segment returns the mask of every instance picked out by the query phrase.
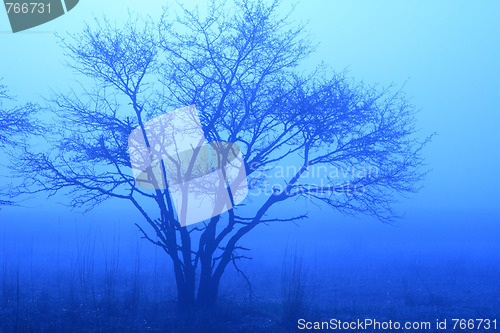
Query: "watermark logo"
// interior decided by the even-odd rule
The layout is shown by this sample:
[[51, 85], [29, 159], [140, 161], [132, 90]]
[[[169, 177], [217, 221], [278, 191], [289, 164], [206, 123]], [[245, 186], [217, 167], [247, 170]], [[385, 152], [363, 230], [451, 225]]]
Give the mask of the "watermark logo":
[[[301, 195], [310, 199], [318, 195], [326, 194], [332, 196], [345, 196], [349, 197], [356, 196], [363, 196], [366, 192], [366, 187], [375, 179], [379, 177], [379, 169], [377, 166], [363, 165], [348, 165], [344, 166], [338, 165], [278, 165], [274, 167], [261, 167], [257, 161], [249, 165], [251, 172], [248, 182], [250, 191], [249, 196], [258, 196], [262, 195], [269, 196], [273, 195], [277, 196], [283, 193], [292, 196], [300, 193]], [[302, 167], [306, 169], [296, 181], [294, 185], [290, 187], [287, 182], [298, 174]]]
[[31, 0], [20, 1], [12, 0], [4, 0], [4, 3], [13, 33], [19, 32], [25, 30], [35, 27], [53, 20], [63, 15], [72, 9], [78, 4], [79, 0], [39, 0], [41, 1]]
[[193, 224], [221, 214], [240, 203], [248, 195], [247, 176], [240, 146], [230, 142], [207, 142], [195, 106], [191, 105], [167, 113], [150, 120], [135, 129], [130, 135], [128, 140], [131, 165], [137, 186], [147, 189], [162, 190], [168, 189], [181, 226]]

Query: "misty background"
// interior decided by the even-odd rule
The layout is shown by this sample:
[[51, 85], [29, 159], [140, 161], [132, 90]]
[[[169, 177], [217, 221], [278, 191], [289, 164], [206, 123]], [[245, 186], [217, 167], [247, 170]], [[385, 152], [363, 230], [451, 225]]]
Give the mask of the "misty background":
[[[280, 270], [285, 254], [298, 250], [320, 276], [326, 271], [364, 273], [383, 282], [380, 286], [353, 285], [360, 289], [381, 291], [397, 273], [380, 268], [397, 266], [401, 261], [414, 263], [416, 267], [426, 262], [436, 262], [436, 270], [443, 269], [442, 279], [461, 273], [460, 269], [473, 264], [483, 269], [477, 273], [498, 272], [500, 265], [500, 60], [500, 3], [496, 1], [467, 2], [463, 1], [298, 1], [292, 16], [296, 21], [307, 23], [312, 41], [318, 43], [317, 50], [303, 65], [306, 72], [323, 61], [337, 71], [347, 71], [349, 77], [368, 83], [401, 87], [420, 111], [416, 117], [422, 138], [436, 131], [433, 141], [425, 148], [423, 155], [430, 171], [419, 193], [400, 200], [395, 208], [405, 216], [395, 225], [384, 224], [368, 216], [344, 216], [326, 207], [297, 203], [298, 208], [306, 207], [310, 219], [294, 224], [261, 225], [240, 243], [251, 250], [253, 260], [243, 265], [257, 287], [254, 291], [259, 296], [259, 283], [278, 284], [280, 277], [261, 273], [274, 268]], [[152, 267], [161, 264], [160, 270], [168, 271], [166, 256], [142, 239], [133, 224], [142, 218], [133, 208], [115, 200], [108, 200], [90, 213], [82, 214], [56, 203], [66, 201], [60, 194], [47, 200], [43, 194], [23, 202], [17, 207], [3, 207], [0, 211], [0, 251], [10, 258], [42, 268], [71, 262], [88, 243], [94, 242], [98, 261], [104, 263], [104, 252], [117, 251], [122, 266], [134, 271], [136, 254], [140, 252], [141, 264]], [[63, 36], [68, 32], [79, 32], [87, 22], [104, 15], [119, 25], [127, 19], [127, 12], [158, 18], [165, 1], [112, 1], [82, 0], [71, 12], [53, 21], [25, 32], [12, 34], [5, 11], [0, 11], [1, 67], [0, 77], [20, 104], [28, 101], [41, 102], [53, 91], [62, 92], [75, 85], [77, 78], [64, 63], [72, 60], [65, 58], [54, 34]], [[484, 307], [490, 309], [492, 300], [500, 295], [500, 282], [497, 277], [485, 290], [471, 288], [470, 293], [484, 293]], [[289, 214], [290, 209], [274, 209], [279, 214]], [[197, 1], [182, 1], [189, 8]], [[350, 284], [339, 276], [340, 286]], [[282, 11], [291, 7], [283, 1]], [[320, 284], [330, 283], [317, 278]], [[360, 291], [359, 298], [368, 297]]]

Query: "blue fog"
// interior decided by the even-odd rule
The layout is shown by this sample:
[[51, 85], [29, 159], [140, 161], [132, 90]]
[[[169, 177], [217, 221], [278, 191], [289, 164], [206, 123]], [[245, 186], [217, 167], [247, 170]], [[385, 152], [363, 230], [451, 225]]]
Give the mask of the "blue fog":
[[[423, 153], [429, 172], [419, 193], [403, 196], [393, 207], [404, 216], [393, 224], [384, 224], [372, 217], [361, 215], [345, 216], [329, 208], [299, 201], [274, 207], [272, 212], [283, 217], [302, 211], [309, 211], [309, 220], [260, 226], [240, 242], [254, 259], [243, 261], [240, 266], [253, 285], [250, 292], [245, 278], [230, 265], [221, 284], [221, 324], [208, 323], [203, 327], [208, 332], [216, 329], [221, 332], [283, 332], [296, 330], [296, 318], [282, 320], [283, 284], [292, 284], [296, 273], [304, 279], [303, 309], [296, 315], [309, 321], [322, 321], [337, 318], [348, 321], [368, 317], [381, 320], [434, 320], [448, 318], [482, 318], [500, 321], [500, 100], [500, 3], [496, 1], [469, 2], [461, 1], [315, 1], [298, 1], [292, 17], [297, 23], [306, 22], [311, 39], [318, 44], [316, 52], [304, 62], [303, 69], [309, 71], [322, 61], [337, 71], [346, 71], [349, 77], [367, 83], [402, 87], [418, 110], [417, 125], [422, 138], [437, 132]], [[166, 255], [143, 239], [133, 223], [142, 223], [141, 216], [129, 205], [111, 199], [88, 213], [75, 212], [57, 202], [66, 202], [63, 194], [47, 199], [43, 193], [25, 201], [19, 207], [2, 207], [0, 213], [0, 296], [0, 333], [13, 331], [15, 321], [19, 331], [83, 331], [177, 331], [167, 322], [174, 317], [175, 284], [171, 265]], [[0, 78], [19, 102], [40, 102], [53, 91], [67, 91], [68, 87], [77, 85], [77, 78], [64, 63], [69, 62], [54, 35], [81, 31], [84, 23], [105, 15], [112, 21], [125, 22], [127, 11], [158, 18], [165, 1], [111, 1], [83, 0], [76, 8], [59, 19], [25, 32], [11, 35], [6, 13], [0, 10], [1, 66]], [[114, 303], [125, 304], [114, 309], [105, 309], [95, 305], [92, 296], [104, 294], [112, 287]], [[21, 294], [27, 297], [16, 315], [16, 281], [20, 281]], [[38, 325], [36, 321], [49, 322], [54, 316], [56, 327]], [[232, 312], [223, 304], [238, 304], [243, 309]], [[3, 175], [10, 173], [5, 167], [7, 155], [2, 154]], [[192, 6], [197, 1], [185, 1], [186, 6]]]

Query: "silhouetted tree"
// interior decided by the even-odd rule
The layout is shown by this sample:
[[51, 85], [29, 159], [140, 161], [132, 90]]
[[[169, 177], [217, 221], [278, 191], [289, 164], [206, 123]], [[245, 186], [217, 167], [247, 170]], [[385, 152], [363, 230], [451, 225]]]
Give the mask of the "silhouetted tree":
[[[237, 260], [245, 257], [241, 239], [260, 224], [272, 222], [290, 222], [305, 218], [306, 214], [295, 216], [267, 216], [271, 207], [285, 204], [293, 198], [317, 201], [346, 214], [365, 213], [387, 222], [396, 216], [390, 205], [398, 194], [415, 191], [423, 176], [420, 152], [426, 141], [415, 139], [414, 110], [400, 91], [363, 85], [321, 66], [305, 76], [298, 64], [314, 50], [302, 27], [292, 24], [289, 15], [279, 16], [277, 1], [268, 5], [261, 1], [235, 1], [234, 7], [214, 0], [204, 15], [183, 8], [181, 16], [171, 19], [167, 10], [159, 23], [131, 19], [124, 27], [116, 27], [107, 20], [97, 21], [97, 27], [87, 26], [81, 33], [60, 39], [70, 58], [70, 66], [83, 77], [80, 88], [55, 96], [48, 108], [61, 120], [52, 125], [57, 135], [47, 136], [53, 147], [45, 152], [25, 151], [18, 166], [27, 176], [23, 192], [33, 193], [46, 191], [52, 194], [62, 191], [71, 197], [71, 206], [91, 209], [110, 197], [129, 201], [143, 216], [147, 224], [136, 223], [144, 237], [164, 250], [172, 260], [180, 305], [187, 306], [196, 303], [211, 305], [216, 301], [222, 275], [230, 263], [238, 270]], [[295, 172], [270, 191], [248, 201], [244, 208], [238, 206], [203, 223], [182, 227], [176, 217], [168, 189], [146, 190], [139, 187], [133, 177], [128, 153], [127, 138], [136, 127], [144, 128], [144, 122], [168, 111], [194, 104], [199, 111], [204, 132], [209, 141], [224, 141], [236, 143], [241, 147], [250, 185], [253, 191], [267, 187], [265, 175], [278, 165], [296, 165]], [[370, 167], [377, 172], [357, 174], [340, 181], [328, 172], [319, 183], [307, 171], [321, 166], [334, 170]]]
[[[33, 115], [36, 111], [36, 106], [30, 103], [20, 106], [14, 106], [15, 101], [13, 97], [9, 94], [6, 86], [0, 83], [0, 151], [1, 151], [8, 156], [12, 153], [12, 149], [19, 145], [28, 134], [39, 132], [39, 127], [33, 117]], [[9, 196], [9, 191], [3, 191], [0, 185], [0, 206], [13, 204], [13, 202], [6, 197]], [[5, 160], [0, 163], [5, 164]]]

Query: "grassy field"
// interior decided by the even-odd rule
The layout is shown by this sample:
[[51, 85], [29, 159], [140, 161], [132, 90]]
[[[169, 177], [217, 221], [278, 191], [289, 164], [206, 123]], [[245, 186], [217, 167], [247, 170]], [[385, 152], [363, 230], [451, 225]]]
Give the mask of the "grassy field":
[[[174, 281], [166, 257], [159, 251], [138, 240], [124, 251], [119, 239], [100, 244], [97, 235], [79, 235], [72, 252], [58, 247], [56, 252], [42, 258], [34, 248], [10, 246], [6, 240], [0, 257], [0, 332], [298, 332], [297, 321], [301, 318], [307, 321], [328, 321], [333, 318], [345, 321], [370, 318], [380, 321], [429, 321], [433, 323], [438, 319], [500, 318], [500, 258], [493, 252], [430, 251], [426, 253], [411, 251], [396, 253], [392, 251], [338, 251], [333, 255], [312, 255], [302, 251], [290, 251], [273, 259], [257, 258], [241, 265], [252, 281], [251, 289], [246, 281], [233, 270], [228, 271], [222, 283], [221, 295], [218, 305], [209, 311], [196, 310], [181, 314], [176, 310]], [[352, 330], [348, 332], [368, 332], [372, 330]], [[473, 333], [488, 330], [468, 330]]]

